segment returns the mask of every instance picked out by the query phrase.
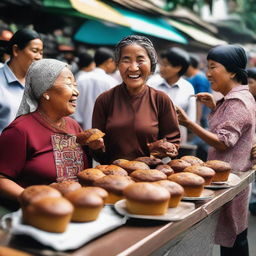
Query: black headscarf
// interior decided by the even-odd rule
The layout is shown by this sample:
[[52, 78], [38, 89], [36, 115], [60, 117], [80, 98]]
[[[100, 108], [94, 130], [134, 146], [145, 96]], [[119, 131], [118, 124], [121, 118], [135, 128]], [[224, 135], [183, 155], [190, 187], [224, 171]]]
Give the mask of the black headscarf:
[[235, 79], [242, 84], [246, 85], [248, 83], [247, 78], [247, 71], [245, 70], [247, 62], [247, 58], [245, 50], [242, 47], [234, 45], [220, 45], [222, 46], [217, 46], [211, 49], [208, 54], [207, 56], [207, 60], [212, 60], [217, 62], [221, 64], [225, 67], [228, 72], [236, 73]]

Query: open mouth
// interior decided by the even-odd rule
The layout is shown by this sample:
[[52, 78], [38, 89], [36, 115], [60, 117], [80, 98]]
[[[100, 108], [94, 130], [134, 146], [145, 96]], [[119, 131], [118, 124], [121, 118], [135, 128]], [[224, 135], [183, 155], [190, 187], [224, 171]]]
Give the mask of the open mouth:
[[129, 75], [127, 76], [131, 79], [137, 79], [141, 77], [139, 74], [137, 75]]
[[76, 106], [76, 99], [72, 99], [68, 101], [70, 102], [73, 106]]

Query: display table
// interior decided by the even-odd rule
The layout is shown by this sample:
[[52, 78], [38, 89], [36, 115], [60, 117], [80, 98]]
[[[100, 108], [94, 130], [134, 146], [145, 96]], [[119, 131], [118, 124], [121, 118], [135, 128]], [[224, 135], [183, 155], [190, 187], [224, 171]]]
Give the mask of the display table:
[[88, 243], [82, 247], [74, 251], [59, 253], [47, 248], [48, 254], [42, 254], [45, 247], [27, 238], [22, 241], [20, 237], [18, 238], [0, 230], [0, 244], [20, 249], [24, 249], [28, 248], [39, 255], [71, 255], [75, 256], [102, 255], [155, 255], [202, 255], [206, 256], [211, 254], [213, 243], [214, 232], [221, 206], [233, 199], [236, 195], [248, 186], [255, 178], [254, 170], [241, 173], [235, 173], [241, 178], [241, 182], [237, 186], [225, 189], [214, 190], [214, 197], [206, 201], [197, 201], [196, 208], [189, 216], [182, 220], [175, 222], [165, 222], [137, 219], [129, 219], [126, 224]]

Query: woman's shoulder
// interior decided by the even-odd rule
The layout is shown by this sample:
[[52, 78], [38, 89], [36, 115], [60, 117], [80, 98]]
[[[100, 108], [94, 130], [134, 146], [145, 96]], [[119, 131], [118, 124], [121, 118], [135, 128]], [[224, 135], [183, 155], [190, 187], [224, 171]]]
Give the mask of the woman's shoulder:
[[32, 113], [29, 113], [25, 115], [22, 115], [16, 118], [10, 125], [18, 127], [25, 127], [30, 123], [31, 123], [35, 122], [35, 118], [34, 118]]
[[253, 96], [249, 91], [248, 86], [243, 85], [238, 88], [236, 89], [238, 90], [233, 90], [232, 92], [225, 96], [225, 100], [227, 104], [231, 102], [234, 104], [243, 105], [249, 107], [253, 107], [254, 109], [256, 105], [255, 100]]
[[33, 118], [31, 113], [24, 115], [18, 117], [9, 124], [3, 131], [4, 132], [6, 130], [11, 130], [9, 129], [15, 130], [20, 133], [26, 133], [29, 129], [30, 131], [31, 125], [35, 122], [36, 122], [34, 118]]

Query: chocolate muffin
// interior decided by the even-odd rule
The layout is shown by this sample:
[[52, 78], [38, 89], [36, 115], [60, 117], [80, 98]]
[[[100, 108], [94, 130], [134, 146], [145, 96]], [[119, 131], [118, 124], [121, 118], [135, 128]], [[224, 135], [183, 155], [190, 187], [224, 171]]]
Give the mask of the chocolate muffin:
[[188, 155], [186, 156], [182, 156], [180, 159], [184, 160], [191, 164], [192, 165], [202, 165], [204, 162], [199, 158], [194, 156], [190, 156]]
[[147, 156], [143, 157], [138, 157], [135, 159], [134, 160], [134, 161], [138, 161], [143, 162], [149, 166], [150, 168], [154, 168], [158, 165], [162, 164], [162, 163], [161, 159], [157, 158], [156, 158], [152, 156], [148, 157]]
[[163, 165], [159, 165], [155, 168], [158, 170], [164, 173], [167, 177], [172, 174], [174, 173], [174, 171], [170, 166], [166, 164], [161, 164]]
[[169, 204], [169, 208], [173, 208], [177, 207], [182, 198], [184, 194], [184, 190], [182, 186], [175, 182], [168, 180], [160, 180], [162, 181], [158, 181], [154, 183], [162, 186], [169, 191], [170, 195]]
[[77, 138], [76, 141], [78, 143], [81, 145], [87, 145], [91, 142], [97, 140], [101, 138], [106, 134], [104, 133], [98, 129], [94, 128], [91, 129], [85, 130], [82, 132], [76, 135]]
[[18, 198], [19, 201], [21, 205], [21, 207], [25, 207], [31, 203], [41, 199], [45, 197], [60, 197], [62, 196], [60, 192], [54, 188], [51, 187], [46, 185], [33, 185], [24, 189], [23, 191]]
[[212, 181], [215, 182], [223, 182], [227, 181], [230, 173], [232, 169], [230, 164], [226, 162], [218, 160], [210, 160], [206, 162], [205, 162], [204, 166], [206, 166], [213, 169], [215, 172], [215, 174]]
[[180, 172], [170, 175], [168, 178], [168, 180], [170, 180], [179, 184], [183, 187], [185, 192], [185, 196], [190, 197], [200, 197], [201, 194], [203, 190], [205, 181], [201, 176], [188, 172]]
[[175, 173], [180, 172], [182, 172], [186, 167], [191, 166], [191, 164], [184, 160], [180, 159], [173, 159], [175, 160], [170, 160], [172, 161], [167, 164], [173, 169]]
[[98, 165], [96, 166], [95, 167], [95, 168], [100, 170], [106, 175], [115, 175], [124, 176], [128, 176], [128, 175], [127, 171], [122, 168], [122, 167], [115, 165]]
[[160, 171], [155, 169], [143, 170], [138, 169], [138, 170], [133, 171], [130, 175], [136, 182], [152, 182], [167, 179], [167, 177], [164, 173]]
[[25, 223], [45, 231], [52, 232], [61, 233], [65, 231], [73, 213], [74, 208], [72, 204], [68, 200], [63, 197], [45, 197], [31, 203], [26, 207], [22, 209], [24, 219]]
[[148, 144], [148, 147], [151, 155], [155, 157], [161, 158], [168, 157], [172, 158], [178, 155], [178, 151], [176, 147], [173, 143], [168, 142], [166, 139], [162, 139]]
[[56, 183], [51, 183], [49, 186], [54, 188], [58, 190], [62, 195], [66, 195], [64, 194], [70, 191], [73, 191], [77, 189], [81, 188], [81, 184], [75, 181], [69, 180], [65, 180], [67, 181], [64, 181]]
[[110, 204], [114, 204], [115, 202], [120, 200], [123, 199], [123, 192], [124, 188], [130, 184], [134, 183], [134, 182], [131, 177], [127, 176], [108, 175], [96, 180], [95, 179], [94, 186], [100, 187], [104, 189], [108, 192], [108, 196], [105, 202], [105, 203]]
[[74, 211], [71, 220], [77, 222], [83, 222], [92, 221], [97, 219], [102, 208], [103, 208], [104, 204], [103, 198], [96, 192], [92, 191], [87, 191], [89, 190], [83, 187], [79, 189], [78, 190], [72, 191], [66, 194], [65, 197], [72, 203], [74, 207]]
[[190, 172], [198, 175], [204, 178], [205, 182], [205, 185], [207, 185], [211, 184], [213, 178], [215, 174], [215, 171], [212, 169], [208, 167], [204, 166], [196, 165], [191, 165], [193, 166], [186, 167], [184, 170], [184, 172]]
[[90, 168], [82, 171], [77, 174], [77, 179], [78, 177], [79, 183], [83, 186], [88, 186], [92, 185], [94, 181], [106, 175], [100, 170], [95, 168]]
[[146, 170], [150, 169], [150, 167], [146, 164], [142, 162], [138, 161], [124, 161], [117, 164], [117, 165], [121, 167], [127, 171], [128, 173], [129, 174], [135, 170], [139, 169]]
[[166, 213], [168, 209], [168, 205], [170, 197], [170, 193], [164, 188], [158, 185], [153, 183], [143, 182], [138, 182], [127, 186], [124, 190], [124, 194], [126, 201], [126, 207], [129, 212], [133, 214], [150, 215], [162, 215]]

